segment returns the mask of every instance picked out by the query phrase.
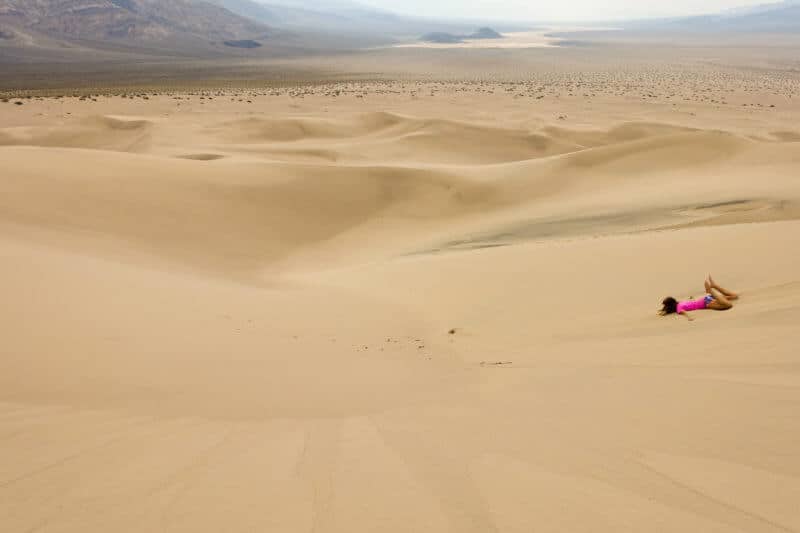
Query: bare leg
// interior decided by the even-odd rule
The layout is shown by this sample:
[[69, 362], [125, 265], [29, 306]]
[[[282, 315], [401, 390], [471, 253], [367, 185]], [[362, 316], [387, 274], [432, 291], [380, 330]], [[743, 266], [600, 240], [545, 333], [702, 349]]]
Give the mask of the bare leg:
[[711, 294], [711, 291], [712, 285], [708, 278], [704, 281], [705, 293], [707, 294]]
[[739, 298], [738, 294], [723, 288], [718, 285], [709, 274], [707, 282], [711, 288], [715, 288], [725, 296], [729, 300], [735, 300]]
[[712, 285], [710, 294], [714, 297], [714, 300], [708, 304], [707, 308], [715, 310], [726, 310], [732, 308], [733, 304], [729, 300], [722, 292]]

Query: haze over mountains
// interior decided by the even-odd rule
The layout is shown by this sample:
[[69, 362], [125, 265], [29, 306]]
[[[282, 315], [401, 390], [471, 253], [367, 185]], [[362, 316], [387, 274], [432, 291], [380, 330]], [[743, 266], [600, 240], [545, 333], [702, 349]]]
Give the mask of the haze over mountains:
[[390, 25], [394, 27], [406, 19], [392, 13], [362, 6], [352, 2], [293, 2], [289, 1], [259, 2], [252, 0], [209, 0], [237, 14], [271, 25], [316, 30], [332, 29], [362, 32], [378, 32]]
[[[261, 2], [254, 0], [0, 0], [0, 49], [5, 60], [22, 60], [53, 50], [65, 57], [77, 50], [133, 50], [150, 55], [206, 57], [232, 56], [261, 57], [292, 52], [341, 50], [415, 40], [424, 34], [443, 34], [462, 35], [474, 30], [480, 21], [436, 21], [399, 15], [346, 0], [268, 0]], [[712, 15], [630, 22], [617, 25], [630, 30], [660, 30], [672, 32], [795, 32], [800, 30], [800, 1], [786, 0]], [[510, 26], [496, 28], [503, 32], [511, 31]], [[525, 29], [521, 22], [516, 29]]]
[[785, 0], [780, 2], [761, 4], [755, 6], [732, 9], [716, 14], [645, 21], [639, 21], [625, 26], [634, 28], [643, 27], [693, 32], [714, 31], [756, 32], [772, 33], [793, 32], [800, 31], [800, 0]]
[[464, 32], [470, 30], [475, 24], [456, 21], [436, 20], [407, 16], [345, 0], [340, 1], [316, 0], [301, 2], [294, 0], [266, 0], [262, 2], [254, 0], [208, 0], [235, 13], [276, 27], [299, 32], [316, 32], [357, 35], [379, 36], [385, 41], [407, 38], [424, 33], [440, 31]]
[[[396, 36], [414, 36], [431, 31], [460, 31], [466, 29], [463, 25], [405, 17], [352, 2], [319, 0], [310, 2], [283, 0], [267, 3], [242, 0], [0, 0], [0, 48], [27, 50], [33, 54], [49, 49], [65, 53], [86, 48], [117, 49], [121, 46], [158, 55], [191, 55], [203, 57], [225, 54], [263, 55], [265, 51], [280, 53], [289, 50], [327, 50], [393, 42]], [[244, 43], [248, 46], [231, 48], [226, 42]]]

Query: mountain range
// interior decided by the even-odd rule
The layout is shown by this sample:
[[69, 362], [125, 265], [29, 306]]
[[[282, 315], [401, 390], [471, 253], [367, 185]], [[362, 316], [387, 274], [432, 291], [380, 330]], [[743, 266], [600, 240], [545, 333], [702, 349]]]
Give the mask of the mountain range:
[[52, 49], [63, 55], [76, 50], [130, 50], [147, 54], [207, 57], [217, 55], [244, 55], [250, 57], [287, 51], [349, 49], [378, 44], [392, 43], [398, 35], [415, 35], [429, 31], [462, 30], [463, 25], [401, 16], [346, 0], [275, 0], [265, 3], [248, 0], [0, 0], [0, 50], [15, 51], [6, 56], [33, 57]]
[[[21, 60], [41, 54], [43, 50], [55, 50], [62, 55], [78, 49], [108, 51], [133, 50], [147, 54], [201, 57], [228, 55], [253, 57], [297, 51], [344, 49], [368, 45], [393, 43], [397, 40], [416, 40], [422, 34], [443, 34], [462, 35], [474, 28], [474, 22], [433, 20], [404, 16], [362, 5], [351, 0], [5, 0], [0, 0], [0, 59], [16, 58]], [[732, 10], [710, 15], [630, 22], [623, 25], [629, 29], [705, 32], [779, 32], [790, 33], [800, 31], [800, 0], [785, 1]], [[502, 31], [513, 31], [509, 26]]]

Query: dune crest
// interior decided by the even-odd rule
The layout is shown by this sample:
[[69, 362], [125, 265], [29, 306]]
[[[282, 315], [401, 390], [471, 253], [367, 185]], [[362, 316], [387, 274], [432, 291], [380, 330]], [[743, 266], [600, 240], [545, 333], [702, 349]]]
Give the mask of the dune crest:
[[147, 151], [151, 140], [152, 123], [146, 120], [117, 118], [109, 116], [89, 116], [74, 124], [57, 126], [44, 126], [8, 128], [0, 129], [0, 146], [32, 146], [73, 148], [120, 151], [141, 153]]
[[[769, 183], [749, 177], [757, 166], [738, 162], [770, 146], [736, 134], [653, 123], [625, 123], [600, 132], [547, 127], [531, 132], [476, 123], [369, 112], [334, 119], [255, 119], [196, 126], [180, 134], [213, 151], [186, 155], [185, 148], [166, 160], [157, 140], [176, 133], [168, 123], [116, 116], [91, 116], [73, 125], [5, 131], [16, 140], [6, 143], [4, 159], [12, 173], [2, 184], [0, 220], [68, 234], [100, 254], [105, 241], [123, 243], [159, 260], [243, 276], [304, 255], [318, 257], [315, 246], [339, 254], [338, 266], [349, 256], [362, 260], [370, 254], [350, 248], [349, 233], [393, 240], [394, 250], [377, 247], [378, 258], [430, 247], [420, 235], [438, 235], [443, 242], [481, 242], [481, 246], [562, 235], [578, 236], [660, 229], [707, 219], [698, 206], [730, 200], [719, 196], [717, 177], [724, 172], [732, 190], [747, 189], [746, 197], [773, 205], [795, 206], [799, 200], [781, 165], [758, 170], [776, 176]], [[753, 219], [750, 211], [727, 212], [719, 221], [783, 220], [796, 218], [796, 209], [771, 209]], [[617, 199], [636, 195], [636, 206], [620, 207]], [[95, 157], [73, 148], [98, 150]], [[495, 243], [490, 235], [507, 235]], [[613, 220], [612, 230], [600, 221]], [[690, 167], [691, 174], [675, 176]]]

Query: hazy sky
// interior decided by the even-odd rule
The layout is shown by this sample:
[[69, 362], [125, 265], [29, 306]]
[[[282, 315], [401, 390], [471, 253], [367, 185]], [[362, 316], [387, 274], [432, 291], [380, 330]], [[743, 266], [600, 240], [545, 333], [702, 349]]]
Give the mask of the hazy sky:
[[710, 13], [730, 8], [778, 1], [776, 0], [749, 1], [745, 0], [631, 0], [474, 0], [360, 0], [360, 3], [388, 9], [395, 12], [429, 17], [502, 19], [507, 20], [589, 20], [631, 18]]

